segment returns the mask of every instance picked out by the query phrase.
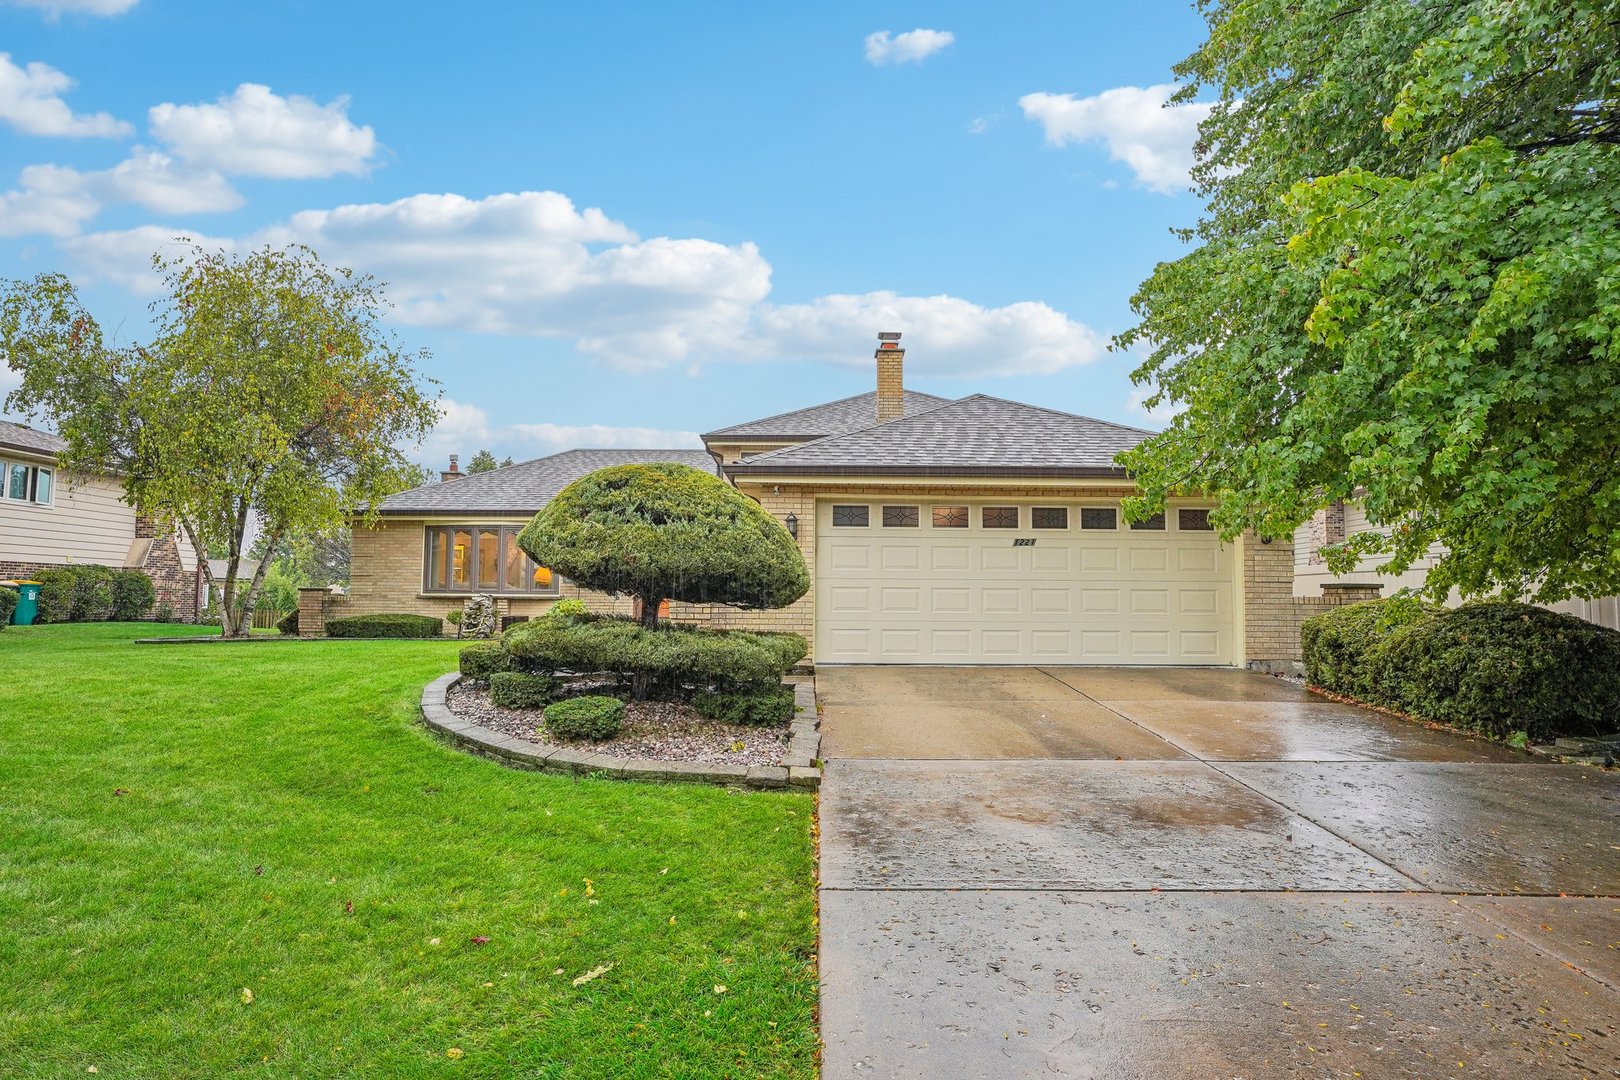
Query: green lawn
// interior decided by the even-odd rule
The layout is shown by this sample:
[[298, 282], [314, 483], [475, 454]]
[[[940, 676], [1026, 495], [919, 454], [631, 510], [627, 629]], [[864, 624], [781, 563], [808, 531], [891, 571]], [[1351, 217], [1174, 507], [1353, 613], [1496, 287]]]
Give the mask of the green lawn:
[[[133, 646], [151, 625], [9, 627], [0, 637], [0, 1072], [9, 1077], [118, 1077], [717, 1076], [814, 1075], [816, 1061], [812, 801], [807, 796], [552, 777], [509, 770], [438, 744], [414, 721], [421, 686], [454, 665], [455, 645], [437, 642], [350, 642], [196, 646]], [[575, 978], [608, 964], [610, 970], [576, 987]]]

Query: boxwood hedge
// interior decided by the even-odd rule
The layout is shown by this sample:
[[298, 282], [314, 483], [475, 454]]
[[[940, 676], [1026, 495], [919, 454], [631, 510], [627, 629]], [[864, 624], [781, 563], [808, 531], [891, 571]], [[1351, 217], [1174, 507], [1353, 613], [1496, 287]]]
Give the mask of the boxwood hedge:
[[1330, 610], [1305, 620], [1301, 627], [1301, 648], [1306, 677], [1313, 684], [1333, 692], [1365, 699], [1370, 692], [1366, 660], [1368, 652], [1400, 628], [1425, 618], [1433, 609], [1410, 597], [1395, 597], [1352, 604]]
[[612, 697], [588, 695], [557, 702], [546, 707], [543, 719], [548, 733], [555, 738], [570, 741], [582, 740], [597, 741], [611, 738], [620, 732], [626, 707], [623, 701]]
[[474, 643], [462, 649], [459, 655], [459, 671], [463, 677], [474, 680], [487, 681], [495, 674], [515, 670], [514, 658], [496, 641]]
[[353, 616], [327, 620], [326, 631], [330, 638], [370, 638], [423, 639], [441, 636], [443, 632], [443, 620], [436, 617], [408, 614], [376, 614]]
[[9, 623], [11, 617], [20, 598], [20, 594], [16, 591], [5, 587], [0, 587], [0, 630], [4, 629]]
[[773, 726], [787, 723], [794, 716], [795, 698], [793, 687], [784, 684], [762, 690], [727, 693], [703, 692], [692, 696], [691, 705], [696, 711], [708, 719], [730, 724], [750, 726]]
[[489, 676], [491, 703], [497, 706], [510, 709], [527, 709], [542, 708], [556, 698], [561, 687], [560, 681], [549, 676], [515, 671], [496, 671]]

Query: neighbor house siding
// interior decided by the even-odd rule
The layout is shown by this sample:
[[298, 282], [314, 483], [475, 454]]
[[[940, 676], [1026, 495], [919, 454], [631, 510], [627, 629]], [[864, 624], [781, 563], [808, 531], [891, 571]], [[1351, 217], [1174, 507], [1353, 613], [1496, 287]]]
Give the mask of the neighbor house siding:
[[[0, 562], [44, 566], [72, 563], [123, 566], [136, 534], [136, 511], [123, 500], [122, 486], [116, 479], [96, 476], [78, 477], [59, 470], [55, 475], [56, 487], [51, 505], [43, 506], [0, 498]], [[26, 457], [0, 450], [0, 460], [55, 467], [49, 459]]]

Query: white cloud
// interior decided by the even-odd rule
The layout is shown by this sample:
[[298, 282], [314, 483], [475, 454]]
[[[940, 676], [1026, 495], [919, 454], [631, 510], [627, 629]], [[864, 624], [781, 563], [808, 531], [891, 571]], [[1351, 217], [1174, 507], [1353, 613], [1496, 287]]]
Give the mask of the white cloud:
[[83, 271], [86, 278], [110, 281], [140, 296], [152, 296], [161, 291], [162, 282], [152, 268], [152, 257], [157, 252], [169, 256], [179, 255], [193, 243], [209, 250], [239, 251], [241, 246], [233, 238], [213, 237], [174, 227], [147, 225], [128, 230], [95, 233], [63, 239], [57, 243]]
[[66, 13], [105, 16], [120, 14], [134, 7], [139, 0], [3, 0], [12, 6], [37, 9], [46, 13], [49, 18], [55, 19]]
[[510, 430], [521, 442], [538, 450], [543, 454], [570, 448], [703, 448], [701, 438], [697, 432], [635, 427], [615, 427], [603, 425], [583, 425], [577, 426], [541, 423], [513, 425]]
[[945, 48], [954, 42], [954, 33], [947, 31], [920, 28], [894, 35], [886, 30], [869, 34], [865, 39], [865, 57], [868, 62], [878, 66], [906, 63], [919, 63], [929, 56]]
[[1187, 189], [1198, 125], [1214, 108], [1210, 103], [1167, 104], [1176, 87], [1168, 83], [1144, 88], [1130, 86], [1114, 88], [1089, 97], [1077, 98], [1073, 94], [1030, 93], [1019, 99], [1026, 118], [1042, 124], [1047, 142], [1059, 146], [1076, 142], [1099, 141], [1105, 144], [1111, 159], [1125, 163], [1143, 185], [1162, 193], [1173, 193]]
[[[825, 296], [797, 304], [770, 304], [771, 267], [752, 243], [726, 245], [702, 239], [641, 238], [626, 225], [555, 192], [527, 192], [470, 199], [454, 194], [419, 195], [384, 204], [361, 204], [297, 213], [281, 224], [234, 241], [200, 238], [205, 247], [238, 250], [269, 244], [306, 243], [328, 261], [375, 275], [387, 284], [395, 321], [408, 325], [563, 339], [610, 366], [630, 371], [731, 361], [790, 359], [868, 366], [871, 338], [877, 330], [903, 330], [912, 371], [955, 376], [1052, 372], [1088, 362], [1103, 354], [1100, 334], [1042, 302], [1026, 301], [990, 308], [953, 296], [905, 296], [890, 292]], [[153, 250], [172, 244], [178, 229], [147, 226], [65, 239], [60, 244], [85, 272], [148, 294], [159, 284], [148, 267]]]
[[1170, 419], [1184, 411], [1187, 407], [1185, 403], [1166, 400], [1153, 407], [1147, 405], [1148, 399], [1152, 397], [1157, 390], [1152, 387], [1136, 387], [1128, 395], [1126, 405], [1127, 411], [1135, 414], [1162, 428]]
[[605, 425], [563, 425], [551, 423], [522, 423], [504, 426], [492, 424], [485, 410], [475, 405], [450, 399], [440, 399], [441, 420], [422, 445], [422, 452], [435, 469], [445, 466], [450, 453], [459, 454], [464, 462], [479, 449], [492, 449], [498, 457], [510, 455], [521, 460], [573, 448], [701, 448], [702, 441], [696, 432], [637, 427], [617, 427]]
[[372, 127], [355, 125], [347, 118], [348, 98], [340, 97], [324, 105], [299, 95], [280, 97], [265, 85], [244, 82], [232, 93], [211, 104], [179, 105], [164, 102], [148, 111], [150, 132], [187, 163], [233, 175], [289, 179], [322, 178], [339, 174], [362, 175], [369, 170], [379, 147]]
[[76, 84], [72, 78], [49, 65], [36, 61], [19, 68], [7, 53], [0, 53], [0, 120], [23, 134], [38, 136], [98, 136], [107, 137], [127, 135], [132, 130], [129, 124], [106, 113], [75, 114], [62, 97]]
[[108, 203], [133, 203], [158, 213], [175, 214], [229, 210], [241, 205], [242, 198], [219, 173], [181, 167], [164, 154], [136, 146], [129, 158], [110, 169], [88, 173], [58, 165], [32, 165], [21, 170], [18, 189], [0, 195], [0, 235], [48, 234], [58, 236], [73, 236]]

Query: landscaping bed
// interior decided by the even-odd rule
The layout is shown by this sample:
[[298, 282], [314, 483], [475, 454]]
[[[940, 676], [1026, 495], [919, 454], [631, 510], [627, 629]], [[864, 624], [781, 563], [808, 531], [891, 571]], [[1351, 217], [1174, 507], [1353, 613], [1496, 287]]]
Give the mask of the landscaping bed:
[[[630, 701], [626, 705], [622, 729], [616, 737], [591, 743], [591, 749], [598, 754], [663, 761], [699, 762], [736, 765], [781, 765], [790, 740], [790, 723], [766, 727], [733, 725], [706, 719], [688, 704], [662, 701]], [[508, 709], [491, 703], [489, 687], [464, 680], [451, 687], [447, 694], [447, 705], [453, 715], [494, 731], [545, 746], [562, 748], [574, 746], [572, 742], [548, 739], [543, 723], [544, 708]]]

